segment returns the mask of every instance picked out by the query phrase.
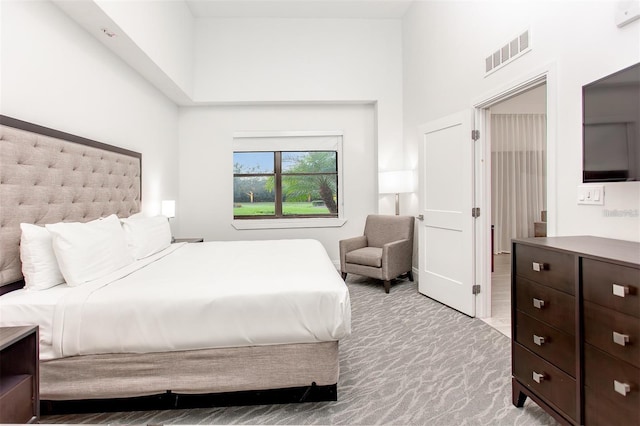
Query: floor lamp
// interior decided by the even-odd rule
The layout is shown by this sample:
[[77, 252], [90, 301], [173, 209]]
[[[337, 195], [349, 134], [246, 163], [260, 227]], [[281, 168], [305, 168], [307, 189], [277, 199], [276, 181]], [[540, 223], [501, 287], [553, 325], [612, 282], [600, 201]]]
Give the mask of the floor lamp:
[[395, 193], [395, 214], [399, 216], [399, 193], [409, 193], [414, 192], [414, 180], [413, 171], [409, 170], [403, 170], [401, 171], [391, 171], [379, 172], [379, 193], [385, 194], [386, 193]]

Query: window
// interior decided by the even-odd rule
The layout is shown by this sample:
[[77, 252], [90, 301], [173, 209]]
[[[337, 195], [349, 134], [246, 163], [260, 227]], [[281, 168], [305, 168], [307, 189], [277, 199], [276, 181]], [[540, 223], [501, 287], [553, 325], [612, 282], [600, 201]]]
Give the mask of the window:
[[232, 226], [237, 229], [265, 229], [339, 227], [344, 225], [343, 209], [342, 145], [343, 135], [342, 131], [241, 131], [233, 133], [233, 217]]
[[338, 150], [311, 150], [255, 151], [234, 151], [234, 190], [233, 203], [234, 219], [301, 218], [337, 218], [339, 209], [338, 174]]

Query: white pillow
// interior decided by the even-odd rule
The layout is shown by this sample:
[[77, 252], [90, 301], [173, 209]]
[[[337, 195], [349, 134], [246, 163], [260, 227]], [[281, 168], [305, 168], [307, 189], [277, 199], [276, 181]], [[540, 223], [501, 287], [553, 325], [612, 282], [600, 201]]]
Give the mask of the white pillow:
[[171, 244], [171, 232], [168, 220], [166, 216], [144, 217], [137, 216], [121, 219], [123, 229], [124, 229], [129, 250], [133, 257], [137, 260], [147, 257], [164, 249]]
[[139, 212], [135, 213], [129, 216], [128, 219], [132, 219], [141, 217], [145, 217], [142, 212]]
[[22, 271], [25, 281], [25, 288], [29, 290], [44, 290], [66, 282], [59, 268], [52, 244], [52, 238], [48, 230], [44, 227], [26, 223], [20, 223], [21, 232], [20, 255], [22, 266]]
[[96, 279], [132, 263], [134, 260], [127, 248], [125, 234], [116, 215], [111, 216], [85, 223], [62, 223], [46, 225], [53, 238], [53, 248], [61, 271], [68, 285], [77, 286]]

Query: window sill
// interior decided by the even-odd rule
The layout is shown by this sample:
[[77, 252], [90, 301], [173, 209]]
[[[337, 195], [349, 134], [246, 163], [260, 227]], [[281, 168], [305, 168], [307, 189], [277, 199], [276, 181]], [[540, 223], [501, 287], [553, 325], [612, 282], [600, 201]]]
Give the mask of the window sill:
[[302, 228], [316, 228], [341, 227], [346, 223], [347, 219], [337, 218], [300, 218], [296, 219], [259, 219], [233, 220], [231, 224], [235, 229], [240, 230], [265, 229], [279, 229]]

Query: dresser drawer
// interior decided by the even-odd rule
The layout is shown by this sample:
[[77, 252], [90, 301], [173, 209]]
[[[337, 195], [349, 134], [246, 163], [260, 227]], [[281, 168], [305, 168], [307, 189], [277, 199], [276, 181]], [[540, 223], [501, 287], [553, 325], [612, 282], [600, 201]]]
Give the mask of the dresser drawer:
[[[629, 315], [640, 318], [640, 269], [622, 266], [614, 264], [591, 259], [584, 259], [582, 266], [583, 275], [582, 282], [584, 299]], [[614, 294], [614, 289], [617, 294], [619, 295]]]
[[516, 341], [530, 350], [556, 366], [574, 378], [576, 373], [575, 356], [575, 337], [559, 330], [533, 318], [517, 310], [515, 334]]
[[[559, 369], [528, 350], [517, 343], [513, 343], [513, 373], [517, 380], [552, 405], [556, 407], [568, 417], [575, 420], [576, 418], [576, 383], [574, 379]], [[540, 383], [535, 380], [538, 379]]]
[[516, 277], [515, 288], [516, 309], [521, 311], [536, 319], [547, 323], [571, 335], [575, 335], [575, 298], [563, 292], [555, 290], [549, 287], [535, 283], [520, 277]]
[[541, 284], [549, 286], [566, 293], [575, 294], [574, 271], [574, 256], [570, 254], [519, 244], [515, 244], [515, 249], [517, 252], [515, 263], [515, 274]]
[[584, 325], [585, 341], [619, 359], [627, 362], [637, 367], [640, 367], [640, 319], [635, 317], [619, 313], [610, 309], [604, 308], [591, 302], [584, 301]]
[[[592, 388], [598, 397], [611, 400], [615, 402], [619, 405], [631, 409], [639, 410], [640, 404], [640, 369], [625, 362], [619, 361], [602, 351], [588, 344], [585, 344], [584, 358], [585, 366], [584, 378], [586, 387]], [[619, 392], [615, 391], [617, 386]], [[625, 384], [629, 386], [625, 389]]]
[[594, 389], [590, 387], [586, 387], [584, 392], [585, 404], [585, 411], [584, 422], [585, 426], [637, 425], [640, 425], [640, 409], [623, 404], [618, 401], [603, 397]]

